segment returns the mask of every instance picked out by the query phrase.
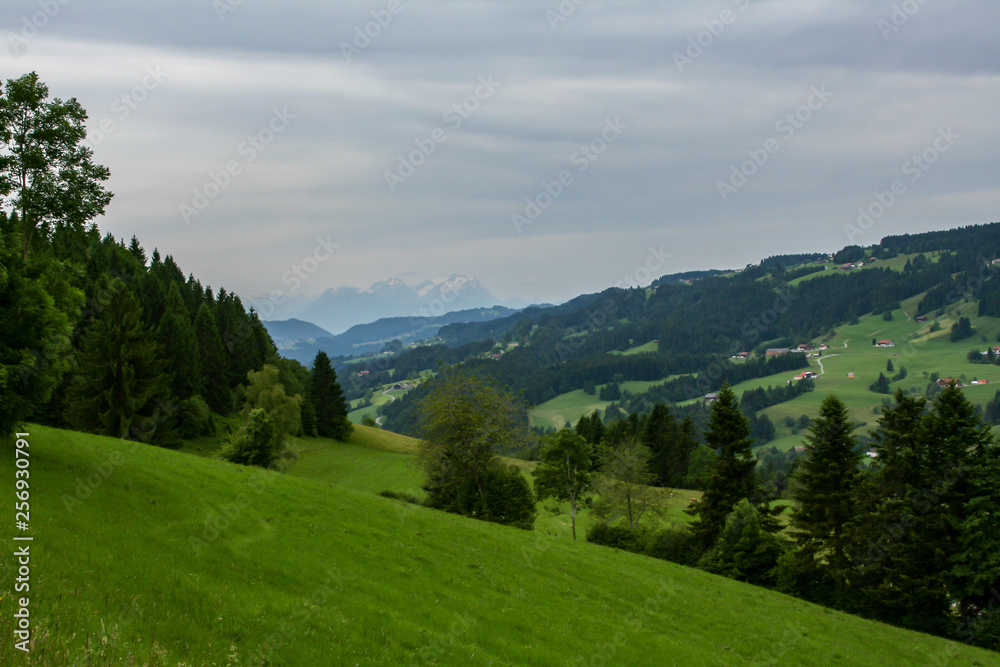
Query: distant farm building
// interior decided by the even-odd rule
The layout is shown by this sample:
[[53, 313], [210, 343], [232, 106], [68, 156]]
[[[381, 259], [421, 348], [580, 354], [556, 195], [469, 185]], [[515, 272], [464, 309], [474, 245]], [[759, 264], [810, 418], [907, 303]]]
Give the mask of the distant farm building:
[[717, 392], [713, 392], [704, 395], [703, 400], [707, 403], [713, 403], [718, 399], [719, 395]]
[[876, 346], [885, 348], [890, 347], [894, 347], [894, 342], [891, 340], [881, 340], [877, 342]]
[[953, 383], [958, 387], [964, 387], [963, 383], [959, 380], [952, 378], [942, 378], [937, 380], [937, 384], [942, 387], [946, 387]]
[[814, 379], [818, 377], [818, 374], [812, 371], [806, 371], [794, 376], [794, 380]]
[[781, 356], [790, 352], [790, 348], [770, 348], [766, 350], [765, 357]]

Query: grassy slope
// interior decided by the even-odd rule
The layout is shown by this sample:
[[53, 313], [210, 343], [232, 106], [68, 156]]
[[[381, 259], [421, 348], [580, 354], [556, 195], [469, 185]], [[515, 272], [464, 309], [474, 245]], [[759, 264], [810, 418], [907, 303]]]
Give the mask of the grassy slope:
[[[998, 664], [998, 655], [832, 612], [771, 592], [663, 562], [582, 543], [575, 544], [419, 508], [291, 476], [246, 469], [203, 458], [132, 443], [32, 426], [33, 545], [31, 605], [36, 641], [29, 659], [11, 656], [11, 597], [2, 598], [0, 663], [15, 664], [127, 664], [131, 655], [141, 664], [261, 664], [253, 657], [262, 651], [272, 665], [351, 664], [655, 664], [659, 665], [838, 664], [848, 665]], [[64, 503], [88, 477], [97, 481], [78, 505]], [[9, 446], [0, 459], [9, 473], [13, 468]], [[106, 462], [111, 468], [106, 480], [94, 470]], [[2, 566], [6, 583], [13, 577], [8, 558]], [[9, 517], [11, 498], [4, 493], [2, 509]], [[215, 517], [218, 528], [205, 528]]]
[[[411, 438], [375, 428], [355, 426], [355, 430], [347, 443], [324, 439], [293, 439], [293, 445], [300, 453], [299, 459], [288, 469], [289, 474], [352, 490], [373, 493], [388, 490], [424, 496], [421, 487], [423, 475], [414, 456], [418, 442]], [[534, 528], [547, 535], [571, 540], [572, 530], [567, 503], [556, 504], [552, 501], [546, 501], [540, 507]], [[678, 490], [671, 496], [671, 490], [662, 490], [663, 502], [667, 510], [663, 520], [688, 524], [693, 519], [683, 511], [688, 506], [691, 497], [701, 497], [701, 491]], [[593, 520], [588, 509], [581, 509], [577, 516], [577, 534], [582, 539]], [[510, 458], [509, 462], [521, 468], [532, 482], [531, 472], [535, 463]]]

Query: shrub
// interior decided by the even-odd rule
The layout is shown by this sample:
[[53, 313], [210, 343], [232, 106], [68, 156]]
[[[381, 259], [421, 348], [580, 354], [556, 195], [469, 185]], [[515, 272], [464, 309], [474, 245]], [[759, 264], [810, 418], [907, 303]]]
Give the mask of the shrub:
[[649, 535], [644, 552], [650, 556], [689, 566], [693, 566], [697, 561], [699, 556], [697, 543], [688, 529], [676, 525], [657, 531]]
[[423, 505], [425, 504], [423, 500], [414, 494], [389, 490], [384, 490], [377, 493], [380, 496], [391, 499], [399, 500], [410, 504]]
[[267, 468], [272, 466], [279, 457], [279, 435], [275, 427], [274, 420], [267, 416], [263, 409], [257, 408], [250, 411], [246, 421], [237, 432], [233, 434], [220, 451], [220, 457], [230, 462], [248, 465], [253, 465]]
[[644, 553], [648, 539], [648, 531], [643, 528], [631, 528], [623, 524], [612, 525], [605, 522], [598, 522], [590, 527], [586, 537], [587, 541], [593, 543], [636, 553]]
[[200, 436], [211, 435], [215, 430], [210, 408], [201, 396], [196, 395], [181, 402], [179, 407], [178, 418], [178, 429], [180, 436], [184, 439], [192, 439]]

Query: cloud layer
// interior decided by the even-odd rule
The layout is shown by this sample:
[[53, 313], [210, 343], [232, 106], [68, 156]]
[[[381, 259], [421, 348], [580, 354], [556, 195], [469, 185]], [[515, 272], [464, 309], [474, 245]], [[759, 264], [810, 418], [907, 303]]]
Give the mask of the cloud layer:
[[[111, 168], [114, 198], [101, 228], [173, 254], [184, 270], [246, 295], [291, 290], [281, 277], [325, 242], [339, 245], [296, 290], [306, 293], [406, 274], [414, 281], [455, 272], [476, 276], [500, 297], [552, 302], [645, 276], [650, 256], [670, 255], [659, 272], [744, 265], [771, 254], [873, 243], [885, 235], [997, 220], [1000, 80], [1000, 6], [991, 2], [752, 0], [710, 3], [596, 0], [330, 3], [239, 0], [157, 3], [14, 0], [1, 8], [3, 79], [36, 70], [57, 97], [77, 97], [88, 110], [96, 160]], [[858, 226], [859, 210], [880, 214]]]

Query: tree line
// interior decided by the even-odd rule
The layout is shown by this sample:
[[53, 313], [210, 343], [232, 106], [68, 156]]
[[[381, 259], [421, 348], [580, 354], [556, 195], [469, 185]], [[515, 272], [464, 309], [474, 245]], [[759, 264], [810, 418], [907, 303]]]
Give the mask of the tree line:
[[318, 355], [312, 371], [295, 362], [281, 359], [255, 311], [246, 309], [237, 294], [204, 286], [192, 274], [186, 277], [170, 255], [148, 254], [134, 235], [128, 243], [109, 234], [102, 236], [92, 220], [102, 213], [113, 195], [103, 185], [109, 170], [94, 163], [92, 151], [84, 145], [86, 113], [76, 100], [48, 99], [48, 88], [32, 73], [8, 82], [0, 92], [0, 329], [0, 435], [10, 434], [24, 420], [172, 447], [187, 439], [212, 435], [219, 428], [230, 429], [229, 415], [238, 415], [225, 450], [233, 461], [274, 464], [287, 434], [317, 434], [343, 438], [349, 431], [345, 402], [328, 358]]

